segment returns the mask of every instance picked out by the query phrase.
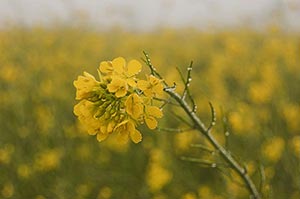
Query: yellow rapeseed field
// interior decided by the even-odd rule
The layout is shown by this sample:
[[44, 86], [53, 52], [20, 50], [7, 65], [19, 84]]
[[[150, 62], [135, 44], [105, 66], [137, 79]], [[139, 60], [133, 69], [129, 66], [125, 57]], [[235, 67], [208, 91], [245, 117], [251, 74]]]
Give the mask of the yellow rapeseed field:
[[[208, 160], [213, 160], [213, 154], [189, 146], [192, 144], [205, 143], [203, 137], [195, 132], [167, 132], [149, 129], [145, 124], [137, 127], [143, 138], [140, 143], [140, 136], [131, 139], [139, 144], [131, 142], [118, 142], [113, 135], [101, 142], [89, 135], [73, 113], [76, 90], [72, 83], [84, 70], [96, 76], [100, 62], [122, 56], [128, 60], [137, 59], [143, 66], [143, 74], [139, 74], [142, 79], [146, 79], [147, 67], [141, 60], [143, 50], [148, 52], [154, 65], [170, 84], [176, 81], [178, 90], [183, 89], [176, 67], [184, 71], [192, 60], [194, 64], [191, 86], [192, 95], [198, 105], [197, 113], [206, 123], [210, 122], [210, 109], [207, 103], [212, 102], [217, 109], [217, 125], [213, 132], [220, 142], [225, 144], [223, 125], [230, 134], [226, 142], [228, 149], [245, 162], [247, 170], [266, 198], [300, 198], [300, 35], [295, 33], [286, 33], [275, 28], [260, 32], [247, 29], [231, 31], [210, 31], [202, 32], [191, 29], [175, 30], [164, 30], [147, 33], [136, 33], [113, 29], [109, 31], [96, 31], [81, 27], [73, 28], [16, 28], [0, 29], [0, 198], [56, 199], [132, 199], [137, 198], [148, 199], [188, 199], [205, 198], [220, 199], [249, 197], [246, 189], [239, 185], [240, 179], [228, 169], [225, 175], [215, 168], [204, 167], [198, 164], [181, 160], [182, 156], [197, 157]], [[164, 113], [164, 117], [158, 123], [159, 127], [174, 127], [181, 128], [182, 122], [172, 114]]]

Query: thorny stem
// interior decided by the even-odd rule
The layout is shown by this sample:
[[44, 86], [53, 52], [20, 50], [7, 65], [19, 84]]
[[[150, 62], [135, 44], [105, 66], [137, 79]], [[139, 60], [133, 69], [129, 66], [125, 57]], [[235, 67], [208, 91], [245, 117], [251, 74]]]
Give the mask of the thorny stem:
[[177, 92], [176, 93], [172, 87], [171, 89], [167, 87], [163, 90], [167, 93], [176, 101], [177, 101], [187, 114], [193, 122], [195, 126], [194, 127], [198, 130], [207, 138], [217, 151], [219, 151], [224, 160], [230, 165], [233, 170], [235, 170], [245, 183], [247, 188], [252, 195], [252, 199], [259, 199], [261, 198], [259, 193], [255, 185], [248, 174], [245, 168], [238, 163], [233, 157], [230, 152], [225, 149], [210, 133], [211, 129], [212, 128], [207, 128], [204, 124], [189, 105], [188, 104]]

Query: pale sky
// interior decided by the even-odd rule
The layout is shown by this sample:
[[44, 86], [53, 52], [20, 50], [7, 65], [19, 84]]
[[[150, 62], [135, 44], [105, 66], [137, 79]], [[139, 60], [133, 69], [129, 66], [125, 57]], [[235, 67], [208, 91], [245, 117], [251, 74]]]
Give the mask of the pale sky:
[[295, 29], [300, 30], [300, 0], [130, 0], [31, 0], [0, 0], [0, 26], [5, 27], [9, 24], [16, 24], [20, 23], [24, 25], [48, 25], [57, 22], [69, 24], [76, 23], [81, 20], [96, 27], [103, 28], [119, 26], [129, 29], [149, 30], [159, 27], [182, 27], [182, 26], [199, 28], [202, 29], [206, 27], [228, 27], [245, 24], [256, 27], [260, 27], [267, 23], [274, 22], [279, 22], [288, 29]]

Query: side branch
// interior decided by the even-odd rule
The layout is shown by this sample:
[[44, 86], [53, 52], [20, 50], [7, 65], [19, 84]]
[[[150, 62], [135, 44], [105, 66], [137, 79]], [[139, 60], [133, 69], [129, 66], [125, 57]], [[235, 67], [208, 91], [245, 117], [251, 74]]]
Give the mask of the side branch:
[[167, 87], [163, 90], [171, 97], [180, 104], [180, 105], [193, 122], [196, 129], [202, 133], [209, 141], [214, 147], [217, 151], [219, 151], [224, 160], [229, 164], [231, 168], [237, 172], [238, 174], [243, 180], [246, 185], [247, 188], [252, 195], [252, 198], [256, 199], [260, 199], [261, 198], [259, 193], [255, 185], [248, 174], [244, 167], [240, 165], [226, 149], [210, 134], [210, 128], [207, 128], [204, 124], [199, 118], [193, 110], [183, 98], [177, 93], [172, 89]]

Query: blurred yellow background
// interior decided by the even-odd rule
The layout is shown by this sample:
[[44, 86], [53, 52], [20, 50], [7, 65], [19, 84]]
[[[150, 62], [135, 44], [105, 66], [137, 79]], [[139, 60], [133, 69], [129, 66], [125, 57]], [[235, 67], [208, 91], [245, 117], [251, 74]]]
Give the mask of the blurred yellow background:
[[[203, 138], [195, 132], [174, 133], [151, 131], [142, 128], [143, 140], [141, 144], [131, 144], [121, 145], [112, 138], [100, 143], [82, 129], [72, 112], [75, 101], [75, 90], [72, 83], [84, 70], [96, 75], [96, 70], [101, 60], [110, 60], [117, 56], [123, 56], [129, 59], [142, 57], [142, 50], [148, 51], [154, 64], [168, 82], [180, 82], [176, 69], [177, 65], [184, 71], [190, 60], [194, 60], [193, 79], [191, 89], [198, 105], [198, 114], [208, 123], [210, 117], [208, 101], [212, 101], [217, 109], [218, 117], [216, 131], [212, 132], [221, 140], [224, 140], [219, 106], [227, 114], [230, 133], [228, 148], [245, 162], [255, 181], [259, 185], [260, 179], [257, 167], [263, 163], [266, 177], [263, 189], [271, 198], [299, 198], [300, 119], [300, 38], [298, 34], [285, 33], [274, 27], [264, 32], [257, 32], [246, 29], [232, 31], [202, 32], [193, 29], [167, 30], [148, 33], [130, 33], [116, 28], [106, 33], [83, 28], [60, 28], [48, 29], [42, 28], [12, 28], [0, 31], [0, 124], [1, 128], [0, 151], [0, 198], [204, 198], [247, 198], [247, 192], [236, 183], [215, 170], [180, 160], [181, 155], [210, 159], [209, 155], [202, 151], [190, 148], [190, 143], [203, 143]], [[159, 123], [163, 127], [180, 127], [181, 123], [169, 114]]]

